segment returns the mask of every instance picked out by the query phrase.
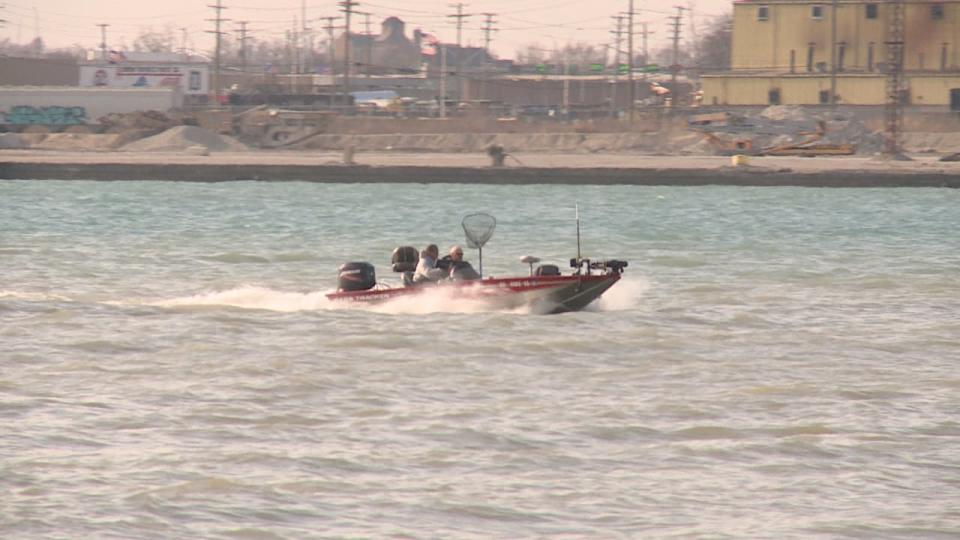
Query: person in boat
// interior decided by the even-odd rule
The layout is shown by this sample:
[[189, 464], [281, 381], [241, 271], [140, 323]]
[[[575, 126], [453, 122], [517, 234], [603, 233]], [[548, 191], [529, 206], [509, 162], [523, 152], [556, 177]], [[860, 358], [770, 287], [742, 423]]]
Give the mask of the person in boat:
[[449, 261], [447, 265], [449, 269], [449, 278], [452, 280], [474, 280], [482, 278], [473, 268], [471, 264], [463, 260], [463, 249], [458, 245], [454, 245], [450, 250], [448, 255]]
[[446, 270], [437, 267], [437, 261], [439, 254], [439, 248], [436, 244], [431, 244], [421, 251], [419, 260], [416, 267], [413, 279], [415, 284], [431, 283], [447, 277], [448, 273]]

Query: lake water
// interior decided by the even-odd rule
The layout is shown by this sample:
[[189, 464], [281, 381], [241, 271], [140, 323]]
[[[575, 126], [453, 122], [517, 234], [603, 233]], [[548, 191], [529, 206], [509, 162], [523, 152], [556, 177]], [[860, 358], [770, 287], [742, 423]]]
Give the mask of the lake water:
[[[236, 539], [319, 538], [861, 538], [955, 539], [960, 529], [960, 191], [941, 189], [702, 188], [533, 186], [6, 181], [0, 189], [0, 538]], [[590, 311], [551, 316], [495, 311], [442, 299], [363, 310], [329, 304], [323, 295], [335, 286], [336, 266], [348, 260], [369, 260], [387, 282], [390, 252], [395, 246], [464, 243], [460, 219], [474, 210], [497, 216], [497, 232], [484, 250], [485, 274], [524, 274], [523, 254], [562, 264], [576, 254], [575, 204], [581, 206], [583, 255], [628, 259], [625, 277]]]

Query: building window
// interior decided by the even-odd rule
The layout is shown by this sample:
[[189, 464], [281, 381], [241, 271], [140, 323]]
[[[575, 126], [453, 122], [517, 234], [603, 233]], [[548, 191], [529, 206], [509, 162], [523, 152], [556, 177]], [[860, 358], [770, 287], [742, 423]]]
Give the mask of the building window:
[[866, 19], [877, 19], [878, 15], [878, 4], [869, 3], [865, 5], [865, 15]]
[[792, 49], [791, 48], [789, 57], [790, 67], [790, 73], [795, 73], [796, 65], [796, 50]]
[[948, 43], [942, 43], [941, 51], [940, 64], [940, 71], [947, 71], [947, 61], [948, 47]]
[[944, 18], [944, 4], [932, 4], [931, 7], [931, 18], [934, 20], [940, 20]]
[[823, 17], [823, 6], [819, 5], [812, 5], [811, 8], [811, 19], [821, 20]]
[[844, 64], [847, 42], [840, 42], [838, 46], [837, 53], [837, 62], [836, 71], [841, 72], [844, 70]]
[[781, 100], [780, 89], [776, 88], [768, 90], [768, 104], [773, 105], [777, 105], [781, 104]]
[[811, 72], [813, 71], [814, 51], [814, 44], [808, 44], [807, 58], [806, 67], [806, 71]]
[[762, 5], [764, 6], [758, 6], [757, 11], [757, 21], [767, 21], [769, 18], [769, 6]]
[[819, 93], [819, 103], [822, 104], [829, 104], [830, 100], [830, 94], [829, 90], [821, 90]]
[[871, 41], [868, 45], [867, 56], [867, 70], [871, 72], [874, 71], [874, 57], [875, 43]]
[[196, 91], [201, 89], [201, 73], [198, 71], [189, 71], [189, 90]]

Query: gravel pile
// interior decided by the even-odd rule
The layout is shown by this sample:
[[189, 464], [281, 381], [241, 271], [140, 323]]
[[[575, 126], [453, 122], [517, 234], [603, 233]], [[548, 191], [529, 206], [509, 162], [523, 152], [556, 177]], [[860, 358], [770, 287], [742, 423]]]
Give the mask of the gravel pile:
[[212, 152], [221, 152], [244, 151], [250, 149], [245, 145], [231, 137], [223, 136], [196, 126], [176, 126], [156, 135], [149, 137], [124, 145], [120, 150], [135, 152], [181, 152], [191, 147], [201, 146]]

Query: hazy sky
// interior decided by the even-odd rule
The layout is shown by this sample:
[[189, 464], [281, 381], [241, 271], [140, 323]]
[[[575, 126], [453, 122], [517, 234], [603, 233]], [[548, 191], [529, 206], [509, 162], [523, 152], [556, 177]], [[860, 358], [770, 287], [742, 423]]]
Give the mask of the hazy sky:
[[[174, 28], [178, 39], [186, 27], [188, 47], [202, 52], [211, 49], [213, 23], [205, 20], [213, 18], [216, 12], [207, 6], [217, 0], [0, 0], [0, 18], [8, 21], [0, 30], [0, 36], [23, 43], [40, 34], [49, 47], [63, 47], [75, 44], [96, 48], [100, 42], [98, 23], [108, 23], [107, 42], [113, 47], [132, 42], [142, 30]], [[463, 12], [475, 15], [465, 19], [462, 34], [463, 44], [483, 45], [484, 13], [495, 13], [492, 51], [503, 57], [513, 57], [518, 49], [533, 43], [547, 49], [571, 41], [583, 41], [594, 45], [611, 44], [616, 22], [611, 18], [629, 8], [628, 0], [474, 0], [464, 3]], [[306, 7], [307, 24], [325, 35], [320, 17], [341, 15], [336, 0], [222, 0], [223, 16], [233, 20], [224, 24], [223, 30], [232, 32], [239, 28], [235, 21], [246, 21], [251, 36], [261, 39], [282, 39], [286, 31], [301, 21], [302, 5]], [[453, 2], [442, 0], [379, 0], [368, 2], [360, 1], [357, 10], [371, 13], [373, 31], [378, 33], [380, 21], [393, 14], [406, 21], [408, 37], [416, 27], [436, 35], [441, 41], [456, 43], [455, 19], [447, 16], [456, 12]], [[650, 49], [667, 45], [671, 32], [668, 17], [676, 14], [676, 5], [693, 8], [693, 28], [689, 11], [684, 13], [682, 36], [687, 39], [692, 31], [701, 32], [719, 15], [731, 11], [731, 0], [635, 0], [636, 20], [648, 23]], [[355, 17], [351, 25], [354, 30], [364, 30], [364, 16]], [[640, 40], [638, 35], [635, 47], [639, 52]]]

